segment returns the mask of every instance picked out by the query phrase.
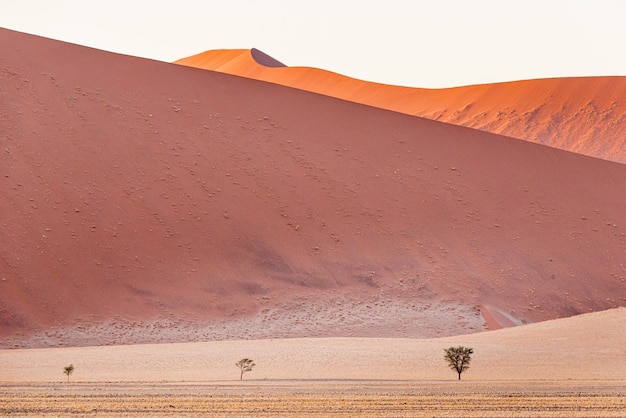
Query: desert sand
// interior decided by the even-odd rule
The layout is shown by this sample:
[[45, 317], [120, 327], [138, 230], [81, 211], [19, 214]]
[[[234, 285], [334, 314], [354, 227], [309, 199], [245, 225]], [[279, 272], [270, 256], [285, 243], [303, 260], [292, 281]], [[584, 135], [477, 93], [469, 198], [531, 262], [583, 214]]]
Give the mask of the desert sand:
[[611, 310], [517, 327], [460, 336], [431, 339], [385, 338], [315, 338], [273, 339], [137, 345], [0, 350], [0, 382], [47, 382], [64, 380], [63, 367], [71, 363], [76, 367], [71, 379], [75, 382], [144, 382], [174, 382], [239, 381], [239, 373], [234, 363], [243, 357], [252, 358], [258, 365], [244, 377], [246, 381], [367, 380], [387, 381], [456, 380], [457, 374], [448, 369], [443, 359], [443, 348], [462, 345], [474, 348], [475, 353], [469, 370], [462, 375], [463, 380], [485, 381], [489, 380], [518, 381], [541, 380], [611, 380], [625, 389], [626, 364], [618, 360], [626, 356], [626, 308]]
[[[625, 397], [626, 211], [622, 77], [542, 80], [434, 91], [379, 86], [307, 69], [290, 68], [258, 50], [209, 54], [219, 72], [130, 57], [0, 29], [0, 297], [0, 414], [18, 416], [80, 414], [150, 416], [238, 415], [365, 416], [623, 416]], [[443, 349], [460, 343], [475, 349], [471, 367], [459, 382], [443, 361]], [[248, 68], [263, 74], [285, 74], [269, 82], [224, 73]], [[258, 364], [240, 383], [235, 361], [251, 356]], [[427, 115], [391, 107], [405, 100]], [[62, 368], [70, 363], [76, 368], [67, 383]], [[307, 88], [296, 74], [316, 79]]]
[[239, 416], [358, 417], [504, 417], [622, 417], [626, 404], [626, 400], [620, 388], [604, 381], [600, 387], [597, 382], [534, 382], [523, 384], [507, 382], [490, 382], [479, 384], [464, 381], [462, 386], [453, 382], [405, 382], [395, 383], [381, 382], [343, 381], [284, 385], [280, 383], [229, 385], [124, 383], [92, 384], [40, 384], [8, 385], [0, 388], [0, 413], [12, 416], [81, 416], [90, 415], [111, 417], [122, 416], [144, 417], [159, 416], [198, 416], [221, 417]]
[[626, 95], [626, 77], [590, 77], [529, 80], [441, 89], [412, 88], [367, 82], [317, 68], [301, 67], [288, 67], [255, 48], [248, 50], [212, 50], [178, 60], [179, 64], [222, 72], [275, 83], [386, 109], [487, 131], [599, 158], [626, 163], [626, 104], [623, 99]]
[[626, 166], [477, 130], [403, 114], [246, 78], [110, 53], [4, 30], [0, 34], [3, 99], [0, 103], [2, 149], [0, 249], [0, 346], [7, 348], [308, 337], [445, 337], [622, 307], [626, 299]]
[[[326, 338], [205, 342], [197, 343], [7, 350], [0, 351], [0, 414], [22, 415], [97, 414], [101, 416], [201, 415], [212, 416], [246, 415], [269, 416], [453, 416], [476, 417], [505, 416], [579, 416], [620, 417], [626, 409], [626, 366], [621, 360], [626, 354], [626, 309], [618, 309], [465, 336], [434, 339]], [[470, 367], [459, 382], [443, 361], [443, 348], [459, 344], [474, 347], [475, 354]], [[258, 365], [240, 381], [235, 362], [244, 356], [254, 359]], [[62, 373], [63, 367], [72, 362], [76, 368], [68, 384]]]

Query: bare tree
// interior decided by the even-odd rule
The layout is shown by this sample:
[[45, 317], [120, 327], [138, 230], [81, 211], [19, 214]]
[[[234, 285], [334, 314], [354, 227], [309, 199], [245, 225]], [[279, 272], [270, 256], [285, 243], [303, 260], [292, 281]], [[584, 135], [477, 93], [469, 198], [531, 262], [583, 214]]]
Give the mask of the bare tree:
[[69, 383], [69, 378], [70, 376], [73, 372], [74, 368], [73, 364], [69, 364], [71, 365], [64, 367], [64, 374], [68, 375], [67, 376], [67, 380]]
[[461, 346], [444, 349], [445, 353], [444, 357], [448, 364], [450, 368], [458, 373], [458, 379], [461, 380], [461, 373], [469, 368], [469, 365], [471, 360], [471, 356], [473, 353], [473, 349]]
[[240, 369], [240, 380], [244, 379], [243, 378], [243, 374], [246, 372], [252, 371], [253, 367], [256, 365], [253, 361], [252, 359], [244, 358], [234, 364]]

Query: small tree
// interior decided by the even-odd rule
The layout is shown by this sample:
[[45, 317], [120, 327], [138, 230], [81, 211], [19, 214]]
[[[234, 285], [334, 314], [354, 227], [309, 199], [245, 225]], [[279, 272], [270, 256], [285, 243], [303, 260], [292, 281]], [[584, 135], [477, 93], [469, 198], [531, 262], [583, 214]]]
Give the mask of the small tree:
[[246, 372], [252, 371], [253, 367], [256, 365], [253, 361], [252, 359], [244, 358], [234, 364], [240, 369], [240, 380], [244, 379], [243, 378], [243, 374]]
[[458, 373], [458, 379], [461, 380], [461, 373], [469, 368], [469, 365], [471, 360], [471, 356], [473, 353], [473, 349], [461, 346], [451, 347], [447, 349], [444, 349], [445, 353], [444, 357], [448, 364], [450, 368]]
[[73, 363], [68, 366], [64, 367], [64, 374], [68, 375], [67, 376], [67, 380], [69, 383], [69, 378], [72, 373], [74, 369]]

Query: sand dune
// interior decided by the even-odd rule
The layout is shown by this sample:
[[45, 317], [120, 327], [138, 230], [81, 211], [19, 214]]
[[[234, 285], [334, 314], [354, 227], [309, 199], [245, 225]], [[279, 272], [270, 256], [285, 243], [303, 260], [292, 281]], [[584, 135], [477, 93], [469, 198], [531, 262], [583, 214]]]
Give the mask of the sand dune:
[[178, 60], [179, 64], [223, 72], [284, 85], [400, 112], [469, 127], [526, 140], [595, 157], [626, 163], [626, 101], [626, 77], [559, 78], [521, 81], [443, 89], [420, 89], [378, 84], [355, 79], [316, 68], [296, 67], [272, 68], [256, 56], [267, 56], [256, 49], [248, 50], [222, 50], [210, 51]]
[[290, 337], [441, 337], [620, 307], [626, 303], [626, 166], [476, 130], [398, 113], [250, 79], [104, 52], [0, 29], [0, 168], [0, 346], [5, 347], [112, 344]]
[[[0, 351], [0, 382], [63, 381], [63, 366], [72, 363], [75, 367], [73, 382], [95, 381], [116, 382], [177, 382], [236, 381], [239, 385], [239, 375], [234, 363], [242, 357], [251, 357], [258, 366], [245, 376], [246, 382], [287, 379], [280, 384], [287, 386], [307, 380], [347, 379], [398, 380], [456, 380], [456, 374], [447, 368], [443, 360], [443, 348], [460, 344], [473, 347], [475, 352], [470, 369], [463, 374], [464, 381], [489, 380], [614, 380], [613, 384], [623, 388], [626, 364], [618, 360], [626, 356], [626, 310], [622, 308], [502, 330], [463, 336], [435, 339], [319, 338], [211, 342], [128, 346], [10, 350]], [[307, 387], [315, 387], [315, 382], [308, 382]]]

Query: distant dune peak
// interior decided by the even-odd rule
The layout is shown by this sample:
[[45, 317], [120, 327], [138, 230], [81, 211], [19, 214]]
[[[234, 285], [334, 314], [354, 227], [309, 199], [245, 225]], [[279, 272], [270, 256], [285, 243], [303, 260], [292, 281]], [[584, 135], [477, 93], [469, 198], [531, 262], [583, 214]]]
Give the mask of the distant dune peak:
[[288, 67], [279, 61], [256, 48], [251, 48], [250, 52], [253, 58], [257, 63], [266, 67], [276, 68], [281, 67]]

